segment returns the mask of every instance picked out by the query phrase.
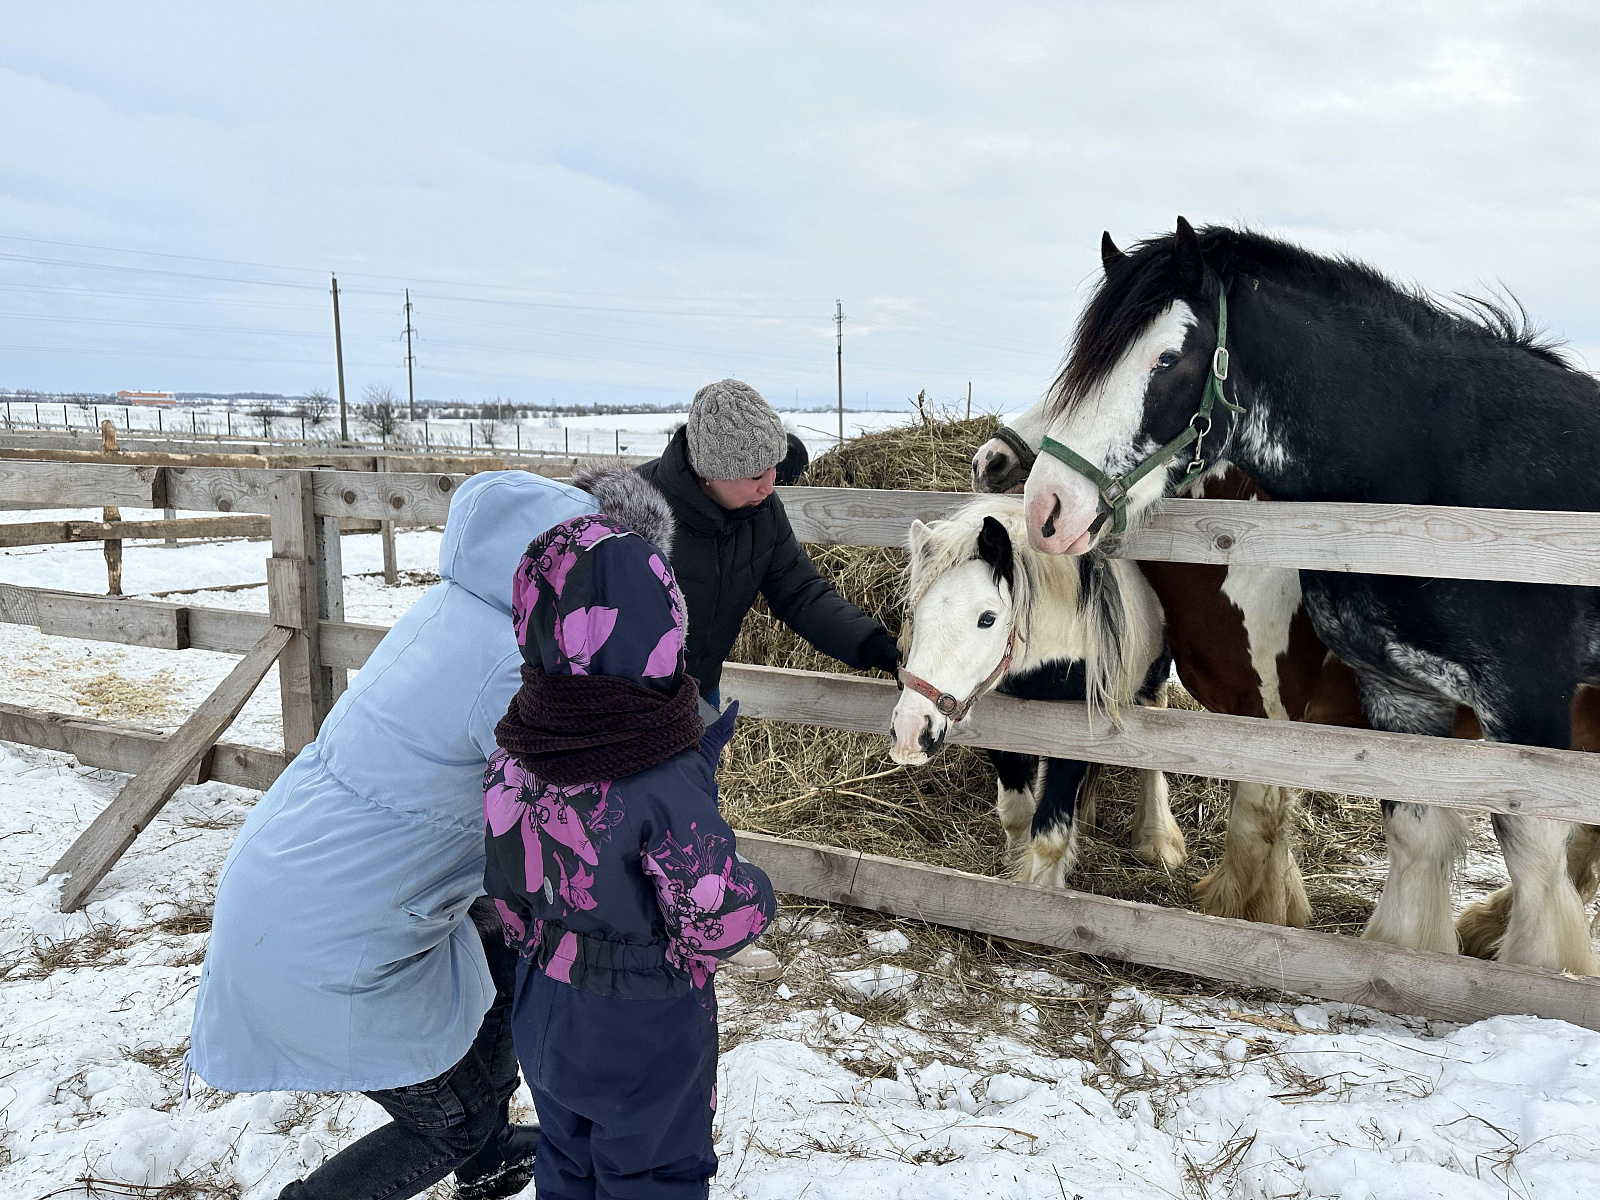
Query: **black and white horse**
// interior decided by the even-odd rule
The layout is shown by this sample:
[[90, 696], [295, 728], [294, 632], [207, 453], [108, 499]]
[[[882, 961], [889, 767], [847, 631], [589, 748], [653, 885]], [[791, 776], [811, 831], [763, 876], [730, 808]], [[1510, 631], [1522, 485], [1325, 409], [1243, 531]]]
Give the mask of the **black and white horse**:
[[[912, 523], [904, 688], [893, 714], [891, 756], [899, 763], [923, 764], [943, 743], [949, 730], [989, 688], [1024, 699], [1085, 701], [1108, 712], [1128, 703], [1163, 705], [1171, 661], [1165, 651], [1159, 603], [1134, 564], [1093, 556], [1067, 561], [1030, 550], [1017, 498], [983, 497], [935, 524]], [[997, 807], [1019, 879], [1060, 887], [1076, 863], [1078, 822], [1088, 819], [1096, 770], [1086, 763], [990, 750], [998, 778]], [[1134, 852], [1149, 862], [1176, 867], [1186, 859], [1185, 843], [1169, 809], [1165, 776], [1159, 771], [1141, 770], [1140, 799], [1134, 822]]]
[[[1600, 510], [1600, 388], [1501, 308], [1473, 301], [1471, 311], [1454, 311], [1355, 262], [1319, 256], [1284, 242], [1220, 226], [1196, 231], [1180, 218], [1175, 234], [1145, 241], [1125, 255], [1103, 239], [1106, 277], [1080, 318], [1065, 368], [1052, 389], [1048, 439], [1024, 490], [1031, 545], [1050, 554], [1083, 553], [1156, 500], [1234, 464], [1279, 500], [1404, 503], [1575, 511]], [[1320, 638], [1357, 673], [1363, 713], [1375, 729], [1449, 736], [1459, 704], [1472, 708], [1490, 740], [1559, 748], [1571, 746], [1570, 707], [1578, 685], [1600, 683], [1600, 588], [1302, 571], [1305, 605]], [[1498, 955], [1500, 960], [1591, 975], [1600, 973], [1577, 893], [1563, 870], [1569, 823], [1497, 814], [1493, 820], [1512, 882], [1514, 902]], [[1468, 822], [1458, 810], [1388, 802], [1389, 876], [1365, 936], [1449, 954], [1457, 950], [1449, 896], [1454, 861], [1463, 852]]]

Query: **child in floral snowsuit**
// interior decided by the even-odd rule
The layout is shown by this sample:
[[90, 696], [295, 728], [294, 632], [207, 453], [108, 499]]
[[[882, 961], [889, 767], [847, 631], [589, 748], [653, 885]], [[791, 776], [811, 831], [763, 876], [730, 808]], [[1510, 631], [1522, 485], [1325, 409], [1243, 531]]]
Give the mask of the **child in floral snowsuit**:
[[486, 775], [487, 889], [521, 955], [512, 1029], [544, 1134], [534, 1174], [540, 1200], [594, 1200], [598, 1197], [704, 1197], [717, 1165], [712, 1143], [717, 1035], [712, 975], [719, 961], [753, 941], [771, 920], [776, 905], [765, 874], [736, 857], [733, 833], [719, 813], [713, 767], [734, 725], [732, 709], [707, 730], [697, 712], [697, 684], [683, 672], [684, 607], [668, 562], [670, 531], [655, 531], [654, 544], [611, 517], [595, 514], [560, 523], [531, 544], [516, 573], [513, 618], [525, 661], [524, 685], [495, 734], [501, 746]]

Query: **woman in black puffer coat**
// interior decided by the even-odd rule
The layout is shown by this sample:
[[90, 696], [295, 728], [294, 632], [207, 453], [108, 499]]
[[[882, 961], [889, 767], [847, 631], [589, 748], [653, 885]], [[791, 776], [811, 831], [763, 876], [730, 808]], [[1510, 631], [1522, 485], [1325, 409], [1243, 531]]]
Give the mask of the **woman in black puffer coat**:
[[773, 492], [776, 468], [789, 449], [781, 420], [752, 387], [729, 378], [699, 390], [685, 426], [676, 432], [662, 457], [639, 468], [640, 474], [667, 497], [679, 529], [671, 563], [689, 608], [687, 671], [699, 681], [702, 695], [717, 703], [722, 665], [757, 594], [764, 596], [773, 614], [819, 650], [856, 669], [881, 669], [893, 674], [900, 661], [895, 641], [880, 623], [845, 600], [819, 574], [794, 535], [780, 500]]

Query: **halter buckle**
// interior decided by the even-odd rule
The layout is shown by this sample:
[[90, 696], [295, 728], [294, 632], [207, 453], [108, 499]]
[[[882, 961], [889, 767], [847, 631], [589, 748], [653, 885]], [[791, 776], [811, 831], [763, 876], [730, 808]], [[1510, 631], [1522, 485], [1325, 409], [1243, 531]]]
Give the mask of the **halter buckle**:
[[1212, 374], [1220, 383], [1228, 378], [1229, 368], [1229, 353], [1225, 347], [1219, 346], [1214, 351], [1212, 363]]
[[1102, 494], [1109, 505], [1113, 508], [1127, 501], [1128, 492], [1122, 476], [1118, 475], [1110, 479]]

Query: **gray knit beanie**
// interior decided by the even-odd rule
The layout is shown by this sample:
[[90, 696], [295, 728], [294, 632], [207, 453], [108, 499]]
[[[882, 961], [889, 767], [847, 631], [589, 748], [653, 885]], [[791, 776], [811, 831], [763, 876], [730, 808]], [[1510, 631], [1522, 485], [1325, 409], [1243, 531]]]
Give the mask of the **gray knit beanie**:
[[787, 453], [787, 439], [781, 420], [754, 388], [730, 377], [708, 385], [696, 393], [687, 421], [686, 434], [690, 467], [704, 480], [725, 480], [754, 477], [777, 465]]

